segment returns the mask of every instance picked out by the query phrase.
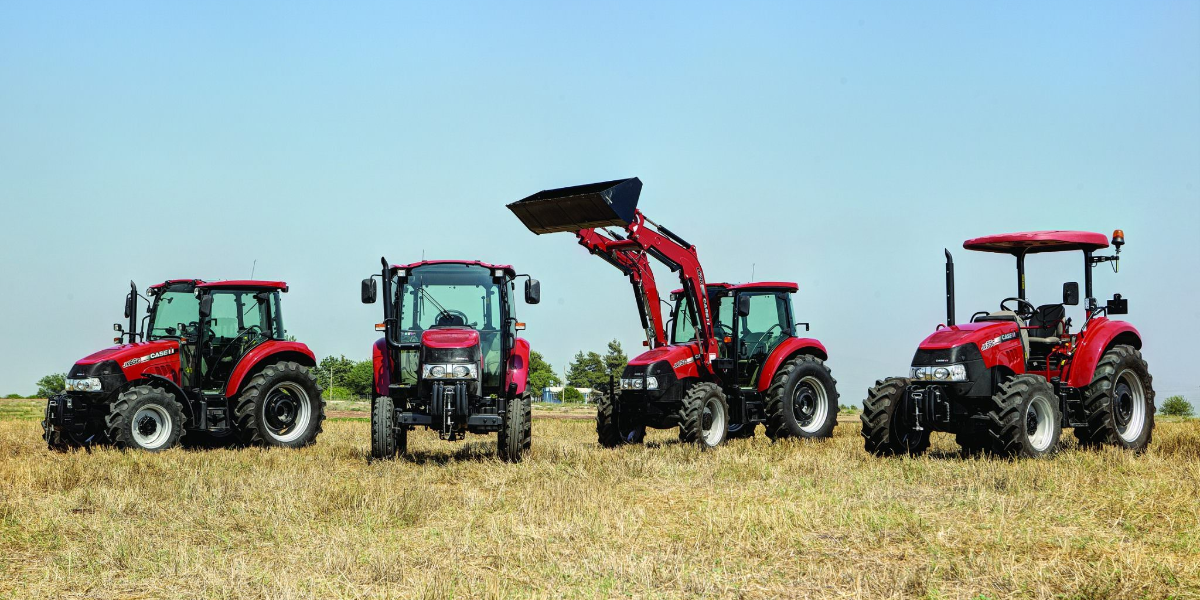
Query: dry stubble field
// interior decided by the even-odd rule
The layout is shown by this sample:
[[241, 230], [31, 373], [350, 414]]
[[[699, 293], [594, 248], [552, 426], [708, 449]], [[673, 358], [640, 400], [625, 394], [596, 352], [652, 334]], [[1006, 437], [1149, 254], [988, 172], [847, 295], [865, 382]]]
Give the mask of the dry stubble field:
[[411, 437], [412, 460], [367, 463], [368, 423], [362, 420], [331, 420], [316, 445], [302, 451], [174, 450], [157, 455], [106, 451], [52, 455], [40, 443], [39, 406], [29, 401], [0, 401], [0, 598], [353, 598], [466, 597], [829, 598], [1147, 598], [1200, 597], [1200, 422], [1160, 423], [1150, 453], [1137, 457], [1114, 451], [1079, 451], [1071, 445], [1054, 460], [1017, 462], [958, 458], [949, 439], [939, 438], [931, 455], [920, 459], [875, 459], [863, 453], [857, 422], [843, 422], [829, 443], [769, 443], [762, 435], [706, 453], [676, 443], [669, 432], [658, 432], [647, 446], [608, 451], [597, 448], [589, 420], [535, 419], [533, 455], [519, 466], [500, 463], [493, 456], [493, 437], [449, 445], [424, 432]]

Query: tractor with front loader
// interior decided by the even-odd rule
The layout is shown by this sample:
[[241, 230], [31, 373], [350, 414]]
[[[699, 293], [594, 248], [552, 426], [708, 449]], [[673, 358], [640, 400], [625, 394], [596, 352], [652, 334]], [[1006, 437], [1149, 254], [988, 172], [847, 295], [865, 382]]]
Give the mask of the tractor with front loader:
[[[1093, 267], [1108, 262], [1116, 272], [1125, 234], [1118, 229], [1110, 239], [1117, 252], [1103, 257], [1097, 253], [1110, 245], [1108, 237], [1099, 233], [1072, 231], [1044, 231], [994, 235], [967, 240], [964, 249], [1009, 255], [1016, 260], [1017, 294], [1000, 302], [999, 310], [975, 312], [968, 323], [955, 324], [954, 259], [946, 250], [947, 320], [920, 344], [912, 360], [908, 376], [883, 379], [868, 391], [861, 417], [866, 450], [877, 455], [922, 455], [930, 446], [930, 431], [953, 432], [965, 456], [985, 452], [1006, 457], [1046, 457], [1058, 451], [1062, 428], [1071, 427], [1081, 446], [1111, 445], [1140, 453], [1150, 443], [1154, 422], [1154, 392], [1147, 364], [1141, 355], [1142, 337], [1130, 323], [1109, 317], [1128, 313], [1128, 301], [1118, 293], [1101, 306], [1093, 296]], [[1079, 282], [1065, 282], [1061, 302], [1036, 306], [1026, 298], [1025, 257], [1047, 252], [1081, 252], [1084, 271], [1084, 325], [1073, 333], [1066, 307], [1080, 304]]]
[[128, 329], [117, 323], [115, 345], [76, 362], [67, 375], [65, 391], [48, 399], [42, 433], [50, 449], [58, 451], [100, 445], [155, 451], [173, 448], [186, 434], [188, 443], [299, 447], [314, 443], [325, 417], [321, 390], [311, 370], [316, 358], [306, 345], [287, 339], [281, 312], [281, 294], [289, 290], [285, 282], [252, 280], [207, 282], [199, 279], [178, 279], [154, 285], [147, 290], [149, 311], [138, 323], [138, 290], [133, 283], [124, 303]]
[[530, 451], [532, 394], [528, 388], [530, 344], [517, 335], [526, 326], [516, 318], [515, 280], [525, 276], [524, 301], [530, 305], [540, 302], [540, 283], [527, 275], [518, 275], [511, 266], [471, 261], [432, 260], [394, 266], [382, 258], [382, 272], [362, 281], [361, 298], [364, 304], [376, 303], [382, 283], [383, 322], [375, 326], [383, 335], [373, 346], [374, 381], [371, 420], [371, 457], [377, 459], [389, 459], [407, 452], [408, 431], [420, 426], [436, 431], [442, 440], [461, 440], [468, 434], [498, 434], [498, 454], [504, 460], [517, 463]]
[[[836, 383], [825, 363], [829, 354], [818, 340], [796, 336], [800, 323], [795, 323], [791, 297], [799, 287], [790, 281], [732, 284], [707, 282], [694, 245], [646, 217], [637, 207], [642, 184], [634, 178], [541, 191], [507, 206], [533, 233], [574, 232], [580, 244], [627, 276], [632, 286], [649, 350], [632, 359], [597, 402], [597, 432], [599, 444], [606, 447], [643, 442], [647, 428], [678, 429], [679, 440], [709, 449], [722, 443], [728, 436], [749, 437], [761, 422], [770, 438], [830, 438], [838, 411]], [[669, 319], [664, 321], [661, 296], [650, 264], [652, 258], [678, 274], [682, 287], [671, 295], [674, 301]]]

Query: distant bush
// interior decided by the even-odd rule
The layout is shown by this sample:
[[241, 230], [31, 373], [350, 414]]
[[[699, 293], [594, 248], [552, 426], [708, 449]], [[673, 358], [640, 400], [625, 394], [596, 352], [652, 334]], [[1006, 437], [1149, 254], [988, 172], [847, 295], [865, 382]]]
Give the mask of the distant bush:
[[37, 382], [38, 390], [36, 396], [30, 397], [48, 398], [63, 391], [65, 387], [66, 373], [59, 373], [45, 376]]
[[844, 405], [840, 405], [839, 410], [842, 413], [851, 413], [851, 414], [859, 412], [859, 408], [856, 406], [846, 405], [842, 404]]
[[5, 399], [20, 399], [24, 398], [22, 395], [14, 393], [4, 396]]
[[1194, 410], [1190, 403], [1182, 396], [1178, 395], [1174, 395], [1167, 398], [1162, 405], [1160, 410], [1162, 414], [1172, 416], [1189, 417], [1194, 414]]
[[562, 402], [583, 402], [584, 400], [583, 394], [573, 387], [564, 387], [562, 394]]

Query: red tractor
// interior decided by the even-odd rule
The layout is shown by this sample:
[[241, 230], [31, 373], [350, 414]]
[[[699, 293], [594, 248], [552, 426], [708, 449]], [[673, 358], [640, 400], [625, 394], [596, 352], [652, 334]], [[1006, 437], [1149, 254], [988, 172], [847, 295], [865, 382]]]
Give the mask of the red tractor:
[[[954, 432], [965, 456], [984, 452], [1013, 457], [1045, 457], [1058, 450], [1062, 427], [1072, 427], [1082, 446], [1109, 445], [1142, 452], [1151, 440], [1155, 411], [1152, 378], [1141, 355], [1142, 338], [1131, 324], [1108, 317], [1127, 314], [1128, 302], [1118, 293], [1102, 307], [1093, 297], [1092, 268], [1109, 261], [1116, 271], [1124, 233], [1117, 229], [1111, 238], [1117, 252], [1108, 257], [1095, 254], [1110, 245], [1107, 237], [1096, 232], [1048, 231], [994, 235], [967, 240], [964, 249], [1012, 255], [1016, 261], [1018, 295], [1002, 300], [997, 311], [976, 312], [969, 323], [955, 324], [954, 263], [946, 250], [947, 321], [921, 343], [913, 359], [908, 377], [883, 379], [869, 390], [861, 417], [866, 451], [879, 455], [920, 454], [928, 450], [930, 431]], [[1064, 283], [1062, 302], [1036, 306], [1026, 299], [1025, 258], [1034, 253], [1083, 252], [1086, 321], [1078, 332], [1072, 332], [1065, 306], [1079, 305], [1079, 283]]]
[[382, 281], [384, 321], [375, 327], [385, 335], [373, 345], [374, 389], [371, 418], [371, 457], [384, 460], [406, 452], [408, 431], [418, 425], [437, 431], [441, 439], [452, 441], [463, 438], [467, 433], [482, 434], [497, 432], [499, 457], [510, 462], [519, 462], [531, 447], [531, 396], [528, 387], [530, 344], [516, 334], [526, 326], [515, 317], [515, 278], [526, 277], [524, 298], [527, 305], [540, 302], [540, 283], [527, 275], [518, 275], [511, 266], [471, 261], [424, 261], [403, 265], [391, 265], [383, 258], [381, 274], [362, 281], [362, 303], [377, 302], [377, 277]]
[[137, 309], [139, 295], [133, 282], [124, 307], [129, 330], [116, 323], [116, 345], [79, 360], [68, 372], [65, 391], [48, 399], [43, 427], [48, 448], [59, 451], [104, 444], [161, 452], [178, 444], [186, 432], [189, 441], [216, 443], [234, 441], [249, 445], [300, 447], [314, 442], [325, 416], [321, 390], [309, 369], [315, 365], [314, 354], [302, 343], [287, 340], [281, 313], [281, 294], [289, 288], [281, 281], [206, 281], [182, 278], [151, 286], [148, 291], [150, 307], [142, 322], [149, 325], [140, 333]]
[[[722, 443], [727, 436], [750, 437], [758, 423], [764, 423], [768, 437], [830, 438], [838, 411], [836, 383], [824, 362], [828, 353], [819, 341], [795, 336], [799, 324], [794, 322], [791, 295], [798, 290], [796, 283], [774, 282], [738, 284], [707, 283], [694, 246], [646, 217], [637, 208], [642, 183], [632, 178], [538, 192], [508, 206], [533, 233], [574, 232], [582, 245], [626, 275], [632, 284], [649, 350], [631, 360], [620, 377], [598, 401], [597, 432], [600, 445], [607, 447], [643, 442], [646, 428], [679, 428], [679, 439], [708, 448]], [[659, 291], [650, 264], [651, 257], [678, 274], [683, 287], [671, 295], [674, 301], [671, 318], [664, 322]]]

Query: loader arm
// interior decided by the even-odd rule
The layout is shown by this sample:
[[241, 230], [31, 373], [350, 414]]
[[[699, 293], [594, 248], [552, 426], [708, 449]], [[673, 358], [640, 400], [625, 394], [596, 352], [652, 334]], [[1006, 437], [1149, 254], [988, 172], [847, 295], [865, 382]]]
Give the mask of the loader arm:
[[594, 254], [599, 254], [629, 276], [637, 297], [644, 327], [653, 347], [666, 346], [668, 341], [661, 317], [661, 302], [655, 278], [646, 255], [650, 255], [678, 274], [684, 291], [681, 300], [688, 302], [691, 314], [697, 318], [698, 360], [712, 371], [711, 361], [717, 354], [717, 342], [715, 337], [702, 267], [697, 256], [696, 248], [664, 228], [648, 220], [639, 210], [635, 210], [634, 217], [625, 227], [628, 236], [624, 239], [612, 239], [593, 229], [584, 229], [576, 232], [581, 244]]

